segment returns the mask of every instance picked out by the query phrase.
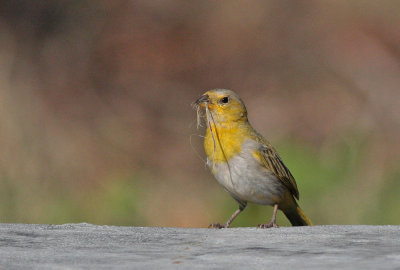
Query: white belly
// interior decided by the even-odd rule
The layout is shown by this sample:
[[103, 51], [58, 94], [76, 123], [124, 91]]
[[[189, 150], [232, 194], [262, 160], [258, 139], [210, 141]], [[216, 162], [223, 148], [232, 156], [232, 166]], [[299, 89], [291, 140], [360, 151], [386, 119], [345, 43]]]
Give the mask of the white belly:
[[279, 179], [271, 172], [269, 171], [256, 160], [252, 154], [252, 149], [256, 149], [257, 143], [251, 140], [247, 140], [242, 147], [242, 152], [238, 155], [232, 158], [228, 161], [229, 167], [226, 163], [212, 164], [209, 160], [207, 163], [219, 183], [235, 197], [243, 201], [266, 205], [273, 205], [281, 198], [282, 198], [286, 189]]

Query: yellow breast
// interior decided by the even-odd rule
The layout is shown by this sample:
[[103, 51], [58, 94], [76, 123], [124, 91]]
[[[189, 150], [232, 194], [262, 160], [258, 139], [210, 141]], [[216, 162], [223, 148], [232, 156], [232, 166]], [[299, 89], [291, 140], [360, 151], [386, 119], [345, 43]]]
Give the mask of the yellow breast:
[[225, 162], [230, 160], [234, 156], [241, 152], [242, 145], [246, 138], [250, 138], [250, 130], [251, 128], [248, 122], [235, 125], [212, 125], [207, 127], [204, 143], [205, 152], [208, 158], [211, 162], [216, 164], [220, 162]]

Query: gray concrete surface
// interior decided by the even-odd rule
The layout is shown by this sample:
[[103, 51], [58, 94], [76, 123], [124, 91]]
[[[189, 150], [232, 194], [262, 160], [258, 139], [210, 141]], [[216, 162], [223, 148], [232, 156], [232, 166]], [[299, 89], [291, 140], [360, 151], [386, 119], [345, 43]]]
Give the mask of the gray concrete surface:
[[98, 226], [87, 224], [44, 225], [21, 224], [0, 224], [0, 269], [400, 269], [400, 226], [334, 226], [288, 227], [265, 229], [250, 228], [214, 229]]

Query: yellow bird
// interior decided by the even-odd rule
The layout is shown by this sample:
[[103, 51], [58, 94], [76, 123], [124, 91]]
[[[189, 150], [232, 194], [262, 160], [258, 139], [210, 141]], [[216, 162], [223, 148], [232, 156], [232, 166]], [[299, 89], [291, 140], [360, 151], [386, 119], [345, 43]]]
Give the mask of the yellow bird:
[[276, 223], [276, 216], [278, 208], [285, 214], [293, 226], [313, 225], [298, 205], [296, 199], [299, 199], [299, 192], [294, 178], [276, 151], [266, 139], [255, 130], [248, 121], [246, 107], [238, 95], [232, 91], [223, 89], [216, 89], [208, 91], [195, 101], [193, 105], [197, 110], [199, 122], [200, 110], [204, 108], [207, 127], [204, 142], [204, 147], [207, 158], [207, 165], [217, 180], [239, 204], [239, 209], [234, 212], [225, 224], [216, 223], [209, 226], [216, 228], [228, 228], [232, 222], [245, 208], [248, 202], [264, 205], [270, 205], [274, 207], [273, 215], [269, 223], [258, 225], [262, 228], [278, 227]]

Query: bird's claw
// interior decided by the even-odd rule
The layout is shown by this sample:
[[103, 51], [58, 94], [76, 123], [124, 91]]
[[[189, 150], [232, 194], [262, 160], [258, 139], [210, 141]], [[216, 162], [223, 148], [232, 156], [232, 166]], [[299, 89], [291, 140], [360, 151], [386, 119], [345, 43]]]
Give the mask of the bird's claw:
[[276, 223], [270, 222], [271, 223], [264, 224], [260, 224], [259, 223], [258, 228], [279, 228], [279, 227]]
[[208, 228], [212, 228], [219, 229], [226, 228], [228, 227], [224, 224], [216, 223], [212, 223], [214, 224], [210, 224], [208, 227]]

